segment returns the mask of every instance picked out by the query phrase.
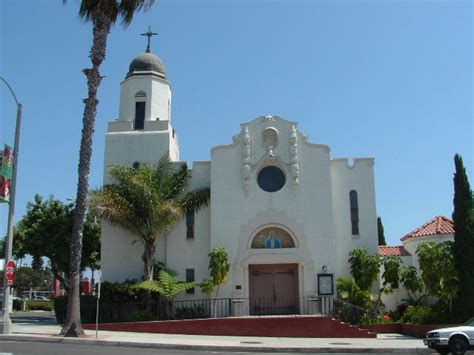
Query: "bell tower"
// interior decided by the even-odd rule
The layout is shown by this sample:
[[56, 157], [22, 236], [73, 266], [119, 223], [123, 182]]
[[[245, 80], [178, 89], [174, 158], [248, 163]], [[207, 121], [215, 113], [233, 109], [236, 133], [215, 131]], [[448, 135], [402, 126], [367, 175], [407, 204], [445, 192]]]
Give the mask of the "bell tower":
[[149, 28], [148, 32], [141, 34], [148, 37], [148, 43], [146, 51], [135, 58], [131, 63], [125, 78], [121, 83], [119, 118], [108, 124], [108, 130], [106, 135], [105, 152], [104, 183], [108, 183], [107, 172], [107, 167], [114, 164], [131, 165], [143, 162], [155, 164], [167, 151], [172, 161], [179, 161], [179, 152], [178, 137], [171, 124], [171, 104], [172, 92], [171, 85], [166, 76], [165, 65], [159, 57], [151, 52], [150, 45], [150, 40], [155, 34]]

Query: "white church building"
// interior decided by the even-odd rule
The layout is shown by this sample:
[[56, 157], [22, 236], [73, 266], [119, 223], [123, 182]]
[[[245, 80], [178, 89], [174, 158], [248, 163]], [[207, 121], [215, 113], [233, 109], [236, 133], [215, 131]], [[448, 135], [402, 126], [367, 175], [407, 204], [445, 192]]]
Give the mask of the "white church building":
[[[264, 115], [244, 123], [235, 122], [236, 134], [221, 145], [210, 148], [210, 160], [193, 162], [191, 188], [210, 187], [211, 195], [209, 206], [195, 214], [188, 214], [165, 236], [158, 236], [156, 260], [177, 271], [181, 279], [199, 281], [208, 277], [208, 253], [216, 246], [222, 246], [228, 251], [231, 265], [227, 284], [220, 288], [218, 297], [233, 298], [261, 298], [306, 297], [335, 294], [335, 283], [337, 278], [350, 275], [348, 253], [355, 248], [363, 247], [372, 254], [377, 253], [377, 222], [373, 158], [354, 158], [351, 164], [347, 158], [333, 158], [328, 145], [311, 143], [297, 123], [274, 115]], [[168, 151], [172, 161], [180, 162], [178, 135], [172, 125], [172, 88], [161, 59], [148, 50], [133, 60], [121, 85], [119, 118], [108, 124], [105, 145], [104, 184], [112, 183], [106, 172], [109, 165], [118, 164], [132, 166], [138, 162], [155, 163]], [[132, 243], [136, 239], [126, 231], [103, 222], [102, 239], [102, 279], [113, 282], [141, 278], [143, 274], [142, 243]], [[209, 297], [197, 288], [191, 292], [180, 294], [177, 299], [201, 299]]]

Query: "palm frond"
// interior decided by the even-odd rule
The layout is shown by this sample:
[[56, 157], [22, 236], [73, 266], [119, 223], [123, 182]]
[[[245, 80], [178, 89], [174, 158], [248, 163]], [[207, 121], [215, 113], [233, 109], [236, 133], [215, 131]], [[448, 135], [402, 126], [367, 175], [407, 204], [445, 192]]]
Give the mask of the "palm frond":
[[174, 199], [184, 194], [187, 185], [188, 185], [191, 175], [189, 170], [186, 164], [180, 164], [177, 167], [176, 164], [170, 164], [168, 168], [168, 174], [163, 174], [163, 178], [161, 180], [160, 188], [162, 199]]
[[119, 11], [122, 18], [122, 26], [127, 27], [132, 21], [135, 13], [141, 10], [148, 11], [153, 4], [155, 0], [121, 0], [119, 7]]
[[202, 208], [208, 206], [210, 199], [210, 188], [202, 188], [187, 193], [183, 198], [179, 200], [179, 203], [182, 207], [184, 211], [189, 212], [193, 212], [191, 211], [198, 212]]
[[158, 292], [165, 297], [170, 300], [175, 295], [186, 290], [197, 286], [197, 282], [185, 282], [177, 280], [174, 276], [162, 269], [159, 273], [159, 280], [147, 280], [139, 283], [132, 286], [132, 288], [139, 289], [143, 289], [148, 290], [154, 292]]
[[[156, 1], [152, 0], [82, 0], [79, 9], [79, 15], [85, 22], [94, 21], [99, 18], [98, 14], [108, 16], [112, 24], [114, 24], [119, 16], [122, 18], [121, 24], [126, 28], [133, 20], [135, 13], [142, 11], [148, 11]], [[63, 4], [67, 4], [67, 0], [63, 0]]]
[[80, 6], [79, 11], [79, 15], [85, 22], [94, 21], [98, 18], [98, 14], [109, 17], [112, 24], [115, 23], [117, 18], [119, 14], [119, 5], [116, 0], [82, 0]]

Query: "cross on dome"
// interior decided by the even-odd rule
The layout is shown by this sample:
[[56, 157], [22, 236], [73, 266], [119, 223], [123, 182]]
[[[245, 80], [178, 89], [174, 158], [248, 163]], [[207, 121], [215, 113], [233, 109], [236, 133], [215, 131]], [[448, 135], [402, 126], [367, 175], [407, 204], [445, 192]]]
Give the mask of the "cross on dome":
[[150, 41], [152, 36], [155, 36], [159, 34], [151, 31], [151, 26], [148, 26], [148, 31], [144, 33], [141, 34], [141, 36], [147, 36], [147, 46], [146, 53], [150, 53], [151, 52], [150, 47]]

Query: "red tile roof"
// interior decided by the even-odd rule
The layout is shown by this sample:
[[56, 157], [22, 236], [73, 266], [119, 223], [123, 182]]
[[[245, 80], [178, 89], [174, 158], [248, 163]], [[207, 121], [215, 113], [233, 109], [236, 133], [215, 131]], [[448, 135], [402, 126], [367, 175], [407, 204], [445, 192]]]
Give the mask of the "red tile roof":
[[435, 235], [441, 235], [454, 234], [454, 228], [453, 221], [447, 217], [441, 216], [437, 216], [413, 231], [401, 238], [401, 242], [411, 238], [424, 236]]
[[378, 254], [381, 256], [408, 256], [412, 255], [403, 247], [405, 246], [378, 246]]

